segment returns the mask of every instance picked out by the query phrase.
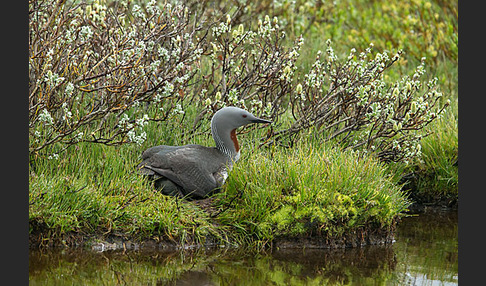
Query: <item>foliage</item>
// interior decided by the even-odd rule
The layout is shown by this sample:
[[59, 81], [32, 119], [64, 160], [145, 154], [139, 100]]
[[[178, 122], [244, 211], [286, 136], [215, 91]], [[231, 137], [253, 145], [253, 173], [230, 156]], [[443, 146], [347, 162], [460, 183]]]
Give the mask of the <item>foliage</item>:
[[378, 53], [370, 60], [372, 45], [358, 56], [353, 48], [345, 61], [339, 61], [329, 41], [326, 52], [327, 58], [322, 61], [320, 50], [310, 71], [304, 75], [304, 82], [297, 85], [293, 93], [297, 101], [292, 105], [296, 120], [289, 128], [277, 132], [277, 137], [290, 135], [312, 127], [322, 135], [324, 141], [334, 140], [352, 149], [363, 147], [365, 151], [374, 151], [382, 161], [406, 161], [420, 153], [419, 142], [423, 135], [417, 132], [439, 116], [448, 104], [437, 107], [438, 100], [442, 97], [442, 93], [437, 91], [437, 77], [428, 82], [425, 91], [421, 91], [422, 83], [419, 79], [425, 73], [424, 58], [412, 76], [404, 76], [400, 81], [389, 83], [382, 79], [384, 72], [400, 59], [401, 50], [390, 58], [387, 52]]
[[[418, 132], [437, 117], [447, 105], [437, 103], [442, 94], [437, 89], [437, 79], [428, 80], [426, 89], [420, 78], [425, 72], [424, 61], [418, 66], [413, 75], [391, 83], [384, 79], [384, 72], [400, 59], [401, 50], [390, 59], [388, 51], [372, 54], [371, 47], [358, 54], [353, 47], [346, 60], [340, 60], [328, 41], [324, 59], [318, 50], [311, 68], [305, 73], [296, 65], [305, 38], [299, 37], [287, 48], [285, 27], [277, 17], [271, 18], [267, 15], [254, 26], [234, 25], [241, 10], [234, 11], [234, 20], [229, 13], [223, 19], [210, 22], [205, 13], [200, 16], [183, 5], [157, 4], [155, 0], [143, 5], [121, 2], [111, 6], [99, 1], [82, 4], [68, 4], [64, 0], [48, 6], [49, 1], [31, 1], [30, 6], [30, 67], [29, 126], [31, 155], [59, 142], [64, 143], [44, 153], [55, 157], [66, 148], [83, 141], [108, 144], [143, 143], [147, 136], [144, 127], [148, 121], [167, 121], [175, 114], [184, 114], [188, 105], [196, 105], [202, 110], [189, 134], [195, 134], [202, 125], [200, 121], [207, 114], [206, 120], [218, 109], [226, 105], [237, 105], [248, 109], [260, 116], [265, 115], [274, 121], [277, 128], [283, 124], [290, 108], [295, 121], [289, 127], [267, 133], [267, 144], [287, 142], [295, 143], [296, 134], [311, 127], [323, 134], [318, 136], [324, 141], [332, 140], [350, 148], [373, 152], [384, 161], [407, 161], [420, 153], [418, 142], [425, 134]], [[195, 6], [196, 12], [205, 7]]]
[[[457, 62], [458, 54], [458, 1], [429, 0], [399, 1], [371, 1], [360, 0], [356, 1], [344, 0], [339, 4], [348, 7], [347, 16], [342, 17], [343, 24], [347, 23], [350, 32], [342, 36], [350, 47], [366, 47], [369, 41], [375, 43], [379, 49], [383, 50], [387, 49], [391, 50], [396, 48], [403, 49], [412, 58], [419, 59], [424, 57], [436, 63], [445, 58]], [[334, 35], [338, 36], [339, 28], [329, 25], [325, 27], [335, 30]]]
[[298, 52], [303, 42], [301, 38], [292, 48], [283, 47], [285, 32], [280, 29], [277, 18], [272, 20], [267, 16], [264, 21], [259, 21], [257, 31], [245, 30], [243, 23], [233, 29], [231, 19], [228, 14], [227, 20], [212, 28], [212, 34], [208, 38], [212, 46], [212, 51], [209, 57], [210, 62], [206, 64], [209, 68], [204, 83], [205, 89], [211, 91], [206, 99], [205, 104], [212, 110], [216, 110], [226, 105], [236, 105], [249, 110], [257, 115], [261, 113], [274, 120], [286, 111], [287, 94], [290, 93], [293, 73], [296, 69], [295, 62], [299, 54]]

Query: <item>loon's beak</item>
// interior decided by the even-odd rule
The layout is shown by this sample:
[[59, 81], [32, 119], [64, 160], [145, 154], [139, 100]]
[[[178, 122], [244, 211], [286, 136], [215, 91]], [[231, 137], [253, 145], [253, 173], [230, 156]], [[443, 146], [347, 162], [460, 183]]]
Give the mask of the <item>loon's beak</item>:
[[251, 119], [252, 123], [271, 123], [273, 122], [265, 119], [257, 118], [256, 118], [252, 120]]

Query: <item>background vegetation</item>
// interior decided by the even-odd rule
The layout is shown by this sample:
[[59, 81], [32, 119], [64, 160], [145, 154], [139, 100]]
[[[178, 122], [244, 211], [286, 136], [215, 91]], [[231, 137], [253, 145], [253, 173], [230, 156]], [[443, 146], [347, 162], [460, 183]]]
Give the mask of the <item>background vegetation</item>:
[[[220, 242], [268, 244], [277, 236], [339, 235], [364, 227], [391, 229], [409, 204], [405, 190], [412, 188], [411, 198], [425, 202], [457, 203], [457, 3], [452, 1], [343, 1], [330, 2], [312, 1], [241, 1], [240, 5], [223, 1], [172, 3], [111, 1], [29, 1], [29, 184], [29, 219], [32, 233], [54, 229], [57, 234], [73, 231], [132, 234], [141, 237], [161, 237], [179, 242], [202, 242], [209, 236], [218, 238]], [[241, 131], [242, 157], [231, 174], [222, 192], [214, 198], [213, 212], [204, 211], [199, 205], [163, 196], [133, 171], [142, 151], [154, 145], [213, 144], [209, 134], [209, 120], [215, 111], [226, 105], [240, 106], [274, 122], [270, 128], [257, 130], [254, 126]]]

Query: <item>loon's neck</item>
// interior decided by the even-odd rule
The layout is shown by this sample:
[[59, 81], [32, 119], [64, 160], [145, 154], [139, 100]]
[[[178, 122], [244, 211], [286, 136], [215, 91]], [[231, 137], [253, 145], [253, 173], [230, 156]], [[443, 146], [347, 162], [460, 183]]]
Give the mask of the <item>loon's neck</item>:
[[220, 130], [224, 128], [219, 128], [217, 122], [211, 121], [211, 130], [213, 138], [216, 144], [216, 148], [230, 159], [230, 161], [236, 162], [240, 157], [240, 151], [238, 142], [236, 136], [236, 128], [228, 132], [227, 130]]

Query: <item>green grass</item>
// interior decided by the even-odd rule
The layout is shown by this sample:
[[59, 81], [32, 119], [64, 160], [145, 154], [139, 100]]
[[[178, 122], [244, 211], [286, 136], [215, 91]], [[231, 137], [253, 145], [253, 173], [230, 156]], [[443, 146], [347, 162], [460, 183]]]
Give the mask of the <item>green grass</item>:
[[417, 178], [413, 183], [415, 184], [414, 188], [415, 190], [414, 197], [423, 202], [428, 203], [442, 200], [449, 204], [456, 204], [458, 199], [458, 128], [456, 115], [450, 111], [429, 126], [428, 130], [431, 134], [423, 139], [421, 143], [422, 147], [422, 153], [421, 160], [414, 165]]
[[232, 224], [236, 231], [262, 242], [271, 241], [276, 237], [320, 235], [331, 237], [337, 237], [364, 226], [383, 228], [391, 227], [394, 221], [409, 204], [400, 188], [380, 163], [370, 157], [361, 157], [351, 151], [344, 151], [328, 146], [312, 146], [307, 143], [302, 143], [292, 149], [275, 149], [259, 152], [249, 152], [237, 165], [228, 180], [224, 193], [217, 195], [225, 200], [237, 197], [235, 207], [222, 214], [219, 219], [223, 223]]

